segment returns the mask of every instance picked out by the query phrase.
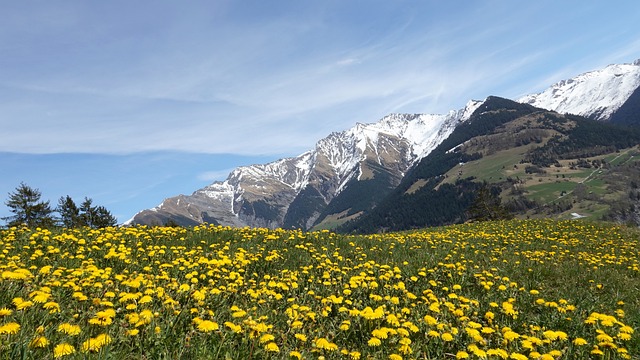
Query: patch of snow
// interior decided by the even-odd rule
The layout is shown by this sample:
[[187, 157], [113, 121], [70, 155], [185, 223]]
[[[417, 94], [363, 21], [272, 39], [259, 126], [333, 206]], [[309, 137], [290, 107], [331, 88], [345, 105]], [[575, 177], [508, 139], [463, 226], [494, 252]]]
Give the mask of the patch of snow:
[[640, 84], [640, 61], [629, 64], [610, 65], [603, 69], [585, 73], [571, 79], [560, 81], [541, 93], [526, 95], [516, 101], [561, 113], [567, 113], [585, 116], [592, 116], [598, 120], [605, 120], [623, 104]]
[[578, 219], [586, 217], [585, 215], [582, 215], [578, 213], [573, 212], [575, 213], [571, 213], [572, 219]]

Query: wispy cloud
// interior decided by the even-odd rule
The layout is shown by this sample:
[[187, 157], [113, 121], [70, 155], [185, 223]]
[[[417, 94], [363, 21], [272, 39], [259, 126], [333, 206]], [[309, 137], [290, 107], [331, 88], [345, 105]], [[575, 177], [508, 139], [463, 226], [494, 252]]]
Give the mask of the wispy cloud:
[[[500, 1], [459, 6], [437, 2], [410, 3], [399, 6], [374, 1], [365, 11], [346, 2], [330, 2], [303, 6], [295, 2], [267, 5], [256, 2], [248, 9], [234, 2], [217, 2], [213, 5], [186, 7], [179, 13], [173, 5], [162, 3], [150, 17], [144, 5], [134, 4], [126, 15], [109, 5], [88, 5], [79, 2], [60, 7], [42, 5], [33, 14], [23, 7], [13, 6], [14, 17], [0, 16], [8, 30], [0, 36], [0, 49], [22, 49], [8, 52], [0, 63], [0, 94], [6, 100], [0, 104], [2, 119], [20, 119], [4, 126], [0, 139], [0, 151], [124, 153], [167, 149], [192, 152], [258, 154], [293, 153], [309, 147], [330, 131], [348, 128], [356, 122], [373, 122], [390, 112], [419, 112], [440, 113], [463, 106], [470, 98], [483, 98], [489, 95], [516, 96], [541, 88], [604, 60], [618, 61], [640, 57], [640, 31], [634, 26], [622, 26], [633, 17], [622, 13], [617, 19], [620, 30], [613, 32], [611, 26], [596, 20], [594, 16], [608, 16], [603, 5], [578, 8], [550, 1], [521, 4]], [[603, 37], [595, 50], [587, 44]], [[616, 44], [616, 36], [634, 40]], [[590, 24], [588, 29], [575, 27], [579, 23]], [[39, 24], [30, 31], [24, 23]]]
[[229, 169], [201, 172], [203, 173], [198, 174], [197, 179], [203, 181], [211, 182], [216, 181], [222, 181], [226, 179], [233, 169], [234, 168], [229, 168]]

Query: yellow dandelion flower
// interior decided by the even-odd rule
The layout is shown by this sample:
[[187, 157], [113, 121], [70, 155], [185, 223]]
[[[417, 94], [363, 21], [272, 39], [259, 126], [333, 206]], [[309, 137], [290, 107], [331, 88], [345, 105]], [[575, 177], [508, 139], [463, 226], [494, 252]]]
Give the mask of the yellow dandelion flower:
[[440, 335], [437, 331], [433, 330], [431, 330], [426, 334], [430, 337], [439, 338], [440, 336]]
[[334, 351], [338, 349], [338, 346], [335, 344], [330, 342], [325, 338], [319, 338], [315, 340], [315, 346], [318, 348], [330, 351]]
[[503, 335], [504, 338], [508, 341], [512, 341], [520, 337], [520, 335], [514, 331], [508, 330]]
[[549, 351], [548, 355], [549, 355], [555, 358], [560, 357], [562, 354], [563, 353], [559, 350], [552, 350], [550, 351]]
[[632, 334], [634, 333], [634, 329], [631, 327], [627, 325], [623, 325], [625, 326], [620, 327], [619, 331], [622, 332]]
[[30, 342], [29, 346], [33, 348], [43, 348], [49, 345], [49, 342], [47, 338], [43, 336], [37, 336]]
[[299, 333], [294, 334], [295, 338], [303, 342], [306, 342], [307, 340], [307, 339], [306, 335]]
[[267, 344], [266, 344], [264, 348], [266, 351], [271, 352], [280, 352], [280, 350], [278, 346], [275, 342], [271, 342]]
[[112, 340], [110, 336], [106, 334], [101, 334], [97, 336], [89, 339], [84, 342], [83, 343], [81, 348], [82, 352], [98, 352], [103, 347], [111, 342]]
[[54, 349], [54, 358], [61, 358], [61, 357], [73, 354], [76, 352], [75, 348], [70, 344], [66, 343], [62, 343], [57, 345], [56, 345]]
[[296, 351], [291, 351], [289, 354], [290, 357], [295, 357], [295, 358], [300, 360], [301, 358], [302, 360], [302, 356], [300, 352]]
[[223, 324], [230, 329], [232, 331], [236, 333], [238, 333], [242, 332], [242, 327], [231, 322], [228, 321]]
[[17, 333], [20, 329], [20, 324], [19, 324], [15, 322], [10, 322], [1, 326], [0, 327], [0, 335], [12, 335]]
[[236, 311], [231, 314], [233, 318], [241, 318], [246, 316], [247, 314], [247, 312], [243, 310], [239, 310], [237, 311]]
[[54, 302], [48, 302], [43, 305], [44, 310], [45, 309], [50, 311], [48, 312], [51, 314], [60, 312], [60, 307], [58, 303]]
[[470, 357], [470, 355], [465, 351], [458, 351], [456, 354], [456, 359], [466, 359]]
[[403, 359], [401, 355], [395, 354], [391, 354], [390, 356], [389, 354], [389, 359], [392, 360], [401, 360]]
[[496, 356], [501, 358], [502, 359], [506, 359], [509, 357], [509, 353], [506, 350], [502, 349], [491, 349], [487, 350], [487, 355], [492, 356]]
[[616, 337], [620, 339], [620, 340], [627, 341], [631, 340], [632, 336], [630, 333], [624, 332], [619, 332]]
[[432, 326], [437, 325], [438, 321], [433, 317], [429, 315], [425, 315], [423, 319], [427, 324], [428, 325]]
[[71, 336], [75, 336], [81, 333], [81, 329], [80, 326], [67, 323], [63, 323], [58, 326], [57, 330], [58, 332], [62, 332], [66, 334]]
[[368, 342], [368, 346], [374, 347], [376, 346], [380, 346], [381, 344], [381, 340], [375, 337], [372, 337]]
[[575, 340], [574, 338], [573, 344], [577, 346], [581, 346], [586, 345], [588, 344], [587, 340], [586, 340], [582, 338], [576, 338]]
[[275, 338], [273, 335], [269, 334], [265, 334], [260, 337], [259, 342], [262, 344], [273, 341]]
[[208, 320], [204, 320], [198, 324], [197, 327], [198, 330], [206, 333], [207, 332], [218, 330], [219, 327], [218, 324], [212, 321]]
[[17, 310], [21, 310], [26, 309], [34, 305], [32, 301], [22, 301], [16, 304], [15, 305]]
[[0, 308], [0, 317], [7, 316], [11, 315], [13, 312], [14, 311], [5, 307], [2, 308]]

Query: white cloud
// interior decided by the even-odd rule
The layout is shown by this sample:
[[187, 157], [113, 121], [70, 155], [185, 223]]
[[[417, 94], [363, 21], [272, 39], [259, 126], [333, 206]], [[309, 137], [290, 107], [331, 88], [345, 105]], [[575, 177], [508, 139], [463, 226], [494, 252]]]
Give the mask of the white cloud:
[[234, 168], [230, 168], [228, 169], [216, 170], [212, 171], [208, 171], [198, 174], [197, 178], [198, 180], [211, 182], [216, 181], [222, 181], [226, 179], [233, 169]]
[[[47, 25], [55, 36], [39, 30], [22, 46], [35, 48], [16, 55], [12, 51], [6, 61], [14, 66], [0, 68], [0, 96], [9, 99], [0, 104], [2, 119], [21, 119], [4, 125], [0, 141], [1, 151], [44, 152], [93, 152], [122, 153], [163, 149], [196, 152], [256, 154], [295, 153], [311, 146], [331, 131], [345, 129], [358, 122], [373, 122], [390, 112], [418, 112], [441, 113], [462, 107], [471, 98], [483, 98], [489, 95], [518, 96], [532, 89], [539, 90], [596, 62], [603, 52], [609, 51], [608, 60], [629, 57], [640, 50], [640, 40], [603, 49], [588, 58], [570, 54], [595, 35], [566, 27], [562, 6], [551, 2], [526, 4], [498, 3], [469, 5], [450, 13], [445, 5], [410, 5], [406, 8], [374, 3], [366, 14], [341, 2], [319, 4], [316, 9], [269, 8], [269, 16], [261, 17], [259, 8], [243, 13], [230, 1], [213, 8], [189, 8], [186, 16], [170, 14], [171, 6], [162, 6], [157, 14], [140, 22], [136, 14], [143, 10], [137, 6], [124, 18], [112, 10], [103, 19], [91, 13], [91, 7], [72, 7], [60, 16], [61, 20]], [[589, 6], [572, 15], [586, 16], [595, 11]], [[61, 49], [46, 46], [46, 41], [66, 45]], [[358, 15], [358, 22], [348, 21], [346, 14]], [[529, 16], [511, 16], [516, 8]], [[6, 38], [0, 37], [0, 48], [8, 47]], [[548, 15], [548, 5], [552, 4], [556, 12]], [[639, 33], [626, 30], [628, 37]], [[588, 21], [594, 27], [600, 23]]]

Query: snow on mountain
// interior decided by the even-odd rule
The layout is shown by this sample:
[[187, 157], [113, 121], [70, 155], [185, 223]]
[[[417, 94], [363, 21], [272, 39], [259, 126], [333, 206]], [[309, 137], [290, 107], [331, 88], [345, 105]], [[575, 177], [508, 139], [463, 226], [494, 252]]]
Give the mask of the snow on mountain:
[[592, 118], [598, 120], [607, 120], [629, 97], [640, 85], [640, 60], [636, 60], [634, 63], [609, 65], [603, 69], [588, 72], [571, 79], [560, 81], [542, 92], [525, 96], [516, 101], [529, 104], [534, 106], [562, 113], [569, 113]]
[[[314, 148], [296, 157], [281, 159], [270, 163], [239, 167], [232, 171], [225, 181], [214, 183], [187, 196], [181, 195], [166, 199], [158, 207], [140, 212], [125, 224], [164, 224], [171, 220], [184, 225], [210, 222], [233, 226], [258, 226], [271, 227], [292, 226], [311, 227], [318, 218], [323, 209], [357, 180], [371, 180], [383, 171], [390, 180], [387, 187], [396, 185], [410, 167], [426, 156], [455, 130], [459, 124], [468, 120], [473, 112], [485, 102], [472, 100], [462, 109], [441, 115], [425, 114], [391, 114], [374, 123], [364, 124], [359, 123], [347, 130], [333, 133], [317, 142]], [[517, 101], [553, 111], [575, 114], [606, 121], [623, 104], [640, 85], [640, 59], [632, 64], [610, 65], [603, 69], [585, 73], [572, 79], [560, 81], [541, 93], [524, 96]]]
[[[232, 171], [225, 181], [214, 183], [187, 196], [183, 196], [167, 199], [157, 207], [137, 213], [127, 224], [157, 222], [163, 222], [163, 216], [169, 219], [178, 215], [200, 223], [207, 217], [223, 224], [276, 227], [280, 226], [290, 204], [302, 190], [309, 186], [315, 187], [327, 204], [345, 188], [351, 179], [356, 178], [360, 180], [366, 170], [365, 161], [376, 163], [401, 178], [410, 166], [427, 155], [451, 133], [459, 123], [468, 120], [469, 116], [481, 105], [482, 101], [470, 101], [464, 108], [444, 115], [420, 114], [391, 114], [374, 123], [364, 124], [359, 123], [347, 130], [333, 133], [317, 142], [314, 149], [296, 157], [281, 159], [270, 163], [239, 167]], [[277, 215], [268, 221], [261, 218], [260, 212], [266, 207]], [[201, 217], [196, 216], [194, 207], [202, 211]], [[259, 211], [254, 205], [261, 202]]]

